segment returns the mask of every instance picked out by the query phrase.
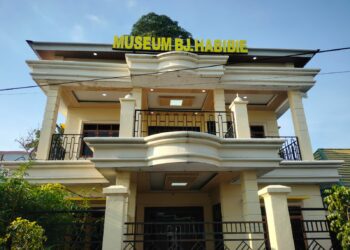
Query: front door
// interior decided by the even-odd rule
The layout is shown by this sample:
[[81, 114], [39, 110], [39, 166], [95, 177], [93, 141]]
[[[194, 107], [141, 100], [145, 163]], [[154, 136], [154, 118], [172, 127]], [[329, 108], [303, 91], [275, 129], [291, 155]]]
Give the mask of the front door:
[[168, 249], [177, 250], [204, 249], [205, 245], [203, 239], [204, 232], [203, 219], [203, 207], [148, 207], [150, 208], [145, 208], [144, 249]]

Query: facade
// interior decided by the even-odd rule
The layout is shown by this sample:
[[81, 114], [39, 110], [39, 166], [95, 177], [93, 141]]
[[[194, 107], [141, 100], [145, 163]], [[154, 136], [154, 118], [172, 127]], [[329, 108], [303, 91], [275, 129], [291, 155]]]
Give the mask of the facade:
[[[166, 52], [113, 50], [111, 44], [53, 43], [28, 41], [39, 59], [27, 61], [33, 78], [46, 95], [47, 99], [36, 160], [29, 171], [28, 179], [35, 183], [62, 183], [75, 193], [88, 195], [93, 208], [105, 208], [103, 249], [261, 249], [269, 246], [273, 249], [304, 249], [317, 246], [326, 249], [331, 247], [320, 191], [320, 183], [333, 183], [339, 180], [337, 169], [343, 163], [338, 160], [314, 160], [302, 99], [315, 83], [314, 78], [320, 70], [303, 68], [312, 57], [311, 51], [282, 49], [250, 49], [247, 54], [196, 53], [177, 51]], [[277, 119], [290, 108], [296, 135], [279, 135]], [[64, 114], [65, 120], [65, 134], [54, 134], [58, 113]], [[2, 164], [8, 168], [17, 168], [18, 162], [7, 161]]]
[[350, 187], [350, 149], [344, 148], [318, 148], [314, 154], [315, 159], [320, 160], [342, 160], [344, 161], [343, 166], [338, 169], [340, 177], [340, 184]]

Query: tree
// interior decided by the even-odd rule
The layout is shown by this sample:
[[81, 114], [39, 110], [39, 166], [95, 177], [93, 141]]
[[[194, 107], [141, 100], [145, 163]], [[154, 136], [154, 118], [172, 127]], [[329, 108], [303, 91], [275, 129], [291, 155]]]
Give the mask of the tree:
[[[30, 161], [36, 158], [36, 154], [39, 143], [40, 137], [40, 130], [38, 129], [32, 129], [28, 131], [26, 135], [15, 140], [15, 141], [19, 143], [21, 147], [22, 148], [28, 153]], [[61, 123], [60, 125], [56, 124], [56, 133], [60, 134], [64, 134], [64, 131], [65, 125]]]
[[35, 158], [37, 149], [39, 142], [40, 134], [40, 130], [38, 129], [32, 129], [28, 131], [26, 135], [15, 140], [15, 141], [19, 143], [22, 148], [29, 154], [29, 159], [31, 159], [31, 160]]
[[131, 35], [136, 36], [140, 36], [163, 37], [168, 37], [177, 38], [179, 37], [184, 39], [189, 38], [192, 36], [190, 32], [187, 31], [183, 28], [179, 26], [177, 21], [173, 21], [172, 19], [165, 15], [158, 15], [153, 12], [144, 15], [134, 24], [132, 28]]
[[[47, 184], [37, 185], [31, 184], [27, 181], [24, 178], [26, 170], [30, 167], [30, 163], [22, 164], [18, 170], [12, 172], [6, 169], [0, 168], [0, 238], [6, 238], [7, 228], [20, 217], [28, 220], [32, 222], [37, 222], [47, 233], [48, 239], [52, 239], [55, 240], [60, 237], [64, 237], [64, 231], [57, 224], [74, 223], [76, 218], [73, 215], [72, 211], [84, 210], [87, 207], [86, 204], [78, 204], [65, 198], [71, 195], [62, 184]], [[64, 213], [61, 211], [68, 211], [68, 213]]]
[[324, 200], [328, 207], [329, 214], [327, 217], [330, 222], [331, 230], [337, 233], [337, 237], [340, 241], [343, 249], [350, 249], [350, 220], [349, 216], [350, 208], [350, 188], [343, 186], [336, 185], [329, 189], [324, 191], [325, 196]]

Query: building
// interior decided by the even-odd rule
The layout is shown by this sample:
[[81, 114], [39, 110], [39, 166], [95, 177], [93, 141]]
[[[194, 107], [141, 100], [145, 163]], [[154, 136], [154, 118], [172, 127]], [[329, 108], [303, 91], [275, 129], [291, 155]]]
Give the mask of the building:
[[[343, 162], [336, 160], [314, 160], [302, 99], [315, 83], [314, 78], [320, 70], [304, 68], [316, 51], [281, 49], [250, 48], [242, 53], [216, 53], [176, 51], [161, 52], [154, 50], [113, 50], [110, 44], [29, 42], [38, 59], [27, 61], [33, 78], [46, 95], [47, 99], [36, 160], [29, 172], [28, 179], [34, 183], [61, 182], [74, 192], [89, 194], [93, 207], [105, 207], [103, 249], [258, 249], [270, 245], [274, 249], [301, 249], [317, 247], [328, 249], [331, 245], [319, 187], [320, 183], [334, 183], [340, 179], [337, 170]], [[277, 119], [290, 108], [296, 135], [279, 135]], [[59, 111], [66, 117], [64, 134], [55, 134], [55, 127]], [[15, 168], [19, 162], [3, 162], [4, 167]]]
[[11, 161], [28, 160], [29, 158], [29, 153], [25, 151], [0, 151], [0, 161]]
[[340, 177], [340, 184], [350, 187], [350, 149], [342, 148], [318, 148], [314, 154], [315, 159], [320, 160], [343, 160], [344, 162], [343, 166], [338, 169]]

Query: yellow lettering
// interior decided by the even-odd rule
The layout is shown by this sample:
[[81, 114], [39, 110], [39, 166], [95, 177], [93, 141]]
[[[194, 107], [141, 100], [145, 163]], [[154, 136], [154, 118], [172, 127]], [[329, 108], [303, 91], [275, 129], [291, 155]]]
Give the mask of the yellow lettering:
[[160, 50], [161, 48], [161, 39], [159, 38], [152, 37], [152, 49], [155, 50]]
[[151, 37], [143, 37], [143, 50], [151, 50], [150, 44], [151, 40]]
[[222, 52], [222, 44], [221, 40], [214, 40], [214, 52]]
[[175, 38], [175, 50], [178, 51], [183, 51], [183, 40], [180, 38]]
[[212, 43], [210, 39], [207, 39], [206, 41], [205, 52], [209, 52], [207, 51], [212, 52], [213, 52]]
[[222, 49], [223, 47], [223, 52], [226, 53], [227, 47], [227, 41], [225, 40], [223, 40]]
[[172, 48], [172, 40], [169, 36], [169, 38], [162, 37], [161, 40], [161, 50], [164, 51], [170, 51]]
[[201, 53], [202, 52], [203, 52], [205, 48], [204, 47], [204, 41], [202, 38], [200, 41], [196, 39], [195, 40], [195, 51], [198, 52], [200, 48]]
[[243, 53], [248, 53], [248, 51], [247, 47], [246, 40], [240, 40], [239, 44], [240, 52]]
[[228, 40], [227, 43], [227, 52], [232, 53], [236, 51], [235, 42], [235, 40]]
[[183, 50], [186, 51], [191, 51], [191, 39], [187, 38], [189, 39], [186, 39], [186, 46], [183, 47]]
[[134, 40], [134, 49], [142, 49], [142, 37], [140, 36], [136, 36]]
[[118, 49], [123, 49], [124, 47], [124, 36], [122, 36], [119, 38], [118, 36], [114, 36], [114, 40], [113, 47], [111, 48]]
[[124, 43], [126, 44], [124, 44], [126, 49], [133, 49], [134, 45], [134, 36], [125, 36]]

